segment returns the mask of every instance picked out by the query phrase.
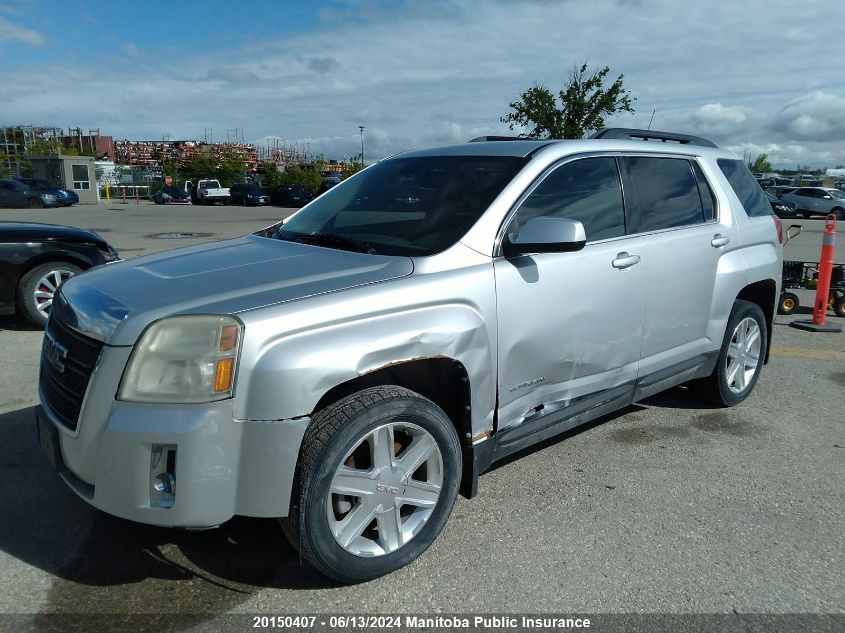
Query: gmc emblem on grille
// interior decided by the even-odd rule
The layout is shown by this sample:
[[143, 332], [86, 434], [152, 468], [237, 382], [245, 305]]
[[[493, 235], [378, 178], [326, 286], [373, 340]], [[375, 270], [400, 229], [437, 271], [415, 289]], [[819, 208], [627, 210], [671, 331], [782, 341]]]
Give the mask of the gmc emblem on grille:
[[51, 364], [59, 373], [64, 373], [65, 369], [65, 362], [68, 352], [67, 348], [56, 341], [54, 337], [49, 333], [45, 332], [42, 350], [43, 355], [45, 360]]

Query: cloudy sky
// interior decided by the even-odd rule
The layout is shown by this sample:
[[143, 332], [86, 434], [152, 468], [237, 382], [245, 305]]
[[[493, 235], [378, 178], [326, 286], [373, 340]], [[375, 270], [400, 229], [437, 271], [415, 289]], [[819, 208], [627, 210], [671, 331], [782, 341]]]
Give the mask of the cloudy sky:
[[208, 127], [216, 140], [227, 140], [227, 130], [243, 128], [245, 140], [261, 144], [276, 138], [310, 145], [312, 152], [340, 159], [360, 152], [359, 125], [365, 125], [365, 154], [368, 161], [406, 149], [464, 141], [475, 136], [507, 131], [499, 119], [508, 112], [507, 103], [536, 81], [557, 90], [572, 66], [582, 60], [610, 66], [613, 77], [623, 73], [638, 112], [611, 120], [618, 126], [646, 127], [655, 110], [652, 128], [701, 134], [741, 154], [766, 151], [775, 167], [845, 165], [845, 0], [378, 0], [198, 2], [117, 2], [58, 0], [0, 0], [0, 123], [92, 127], [117, 138], [202, 139]]

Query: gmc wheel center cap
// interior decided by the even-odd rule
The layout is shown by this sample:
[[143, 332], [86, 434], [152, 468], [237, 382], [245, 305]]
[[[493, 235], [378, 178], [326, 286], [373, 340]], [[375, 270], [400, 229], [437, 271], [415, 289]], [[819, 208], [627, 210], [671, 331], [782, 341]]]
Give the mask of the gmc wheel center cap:
[[393, 507], [395, 497], [403, 495], [405, 491], [405, 486], [406, 476], [403, 470], [398, 467], [394, 466], [392, 467], [386, 467], [379, 471], [375, 485], [375, 489], [377, 500], [388, 507]]

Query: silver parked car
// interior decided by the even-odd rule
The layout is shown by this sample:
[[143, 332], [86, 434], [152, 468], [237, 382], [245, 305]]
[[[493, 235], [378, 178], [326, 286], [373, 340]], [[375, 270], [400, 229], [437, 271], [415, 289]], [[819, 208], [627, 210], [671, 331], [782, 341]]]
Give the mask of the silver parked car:
[[835, 188], [815, 187], [801, 187], [789, 193], [782, 195], [780, 199], [796, 205], [796, 212], [799, 217], [818, 215], [826, 216], [833, 213], [838, 221], [845, 220], [845, 192]]
[[[37, 426], [42, 447], [67, 484], [85, 501], [108, 513], [149, 524], [198, 528], [218, 525], [235, 515], [279, 518], [289, 539], [318, 570], [346, 583], [390, 573], [419, 556], [441, 532], [459, 491], [473, 497], [480, 472], [518, 450], [684, 382], [723, 407], [746, 400], [767, 360], [782, 263], [779, 221], [744, 162], [702, 138], [632, 130], [606, 130], [589, 140], [481, 142], [410, 152], [379, 162], [323, 194], [282, 223], [241, 238], [140, 257], [67, 280], [54, 303], [43, 344]], [[668, 142], [632, 141], [643, 136]]]

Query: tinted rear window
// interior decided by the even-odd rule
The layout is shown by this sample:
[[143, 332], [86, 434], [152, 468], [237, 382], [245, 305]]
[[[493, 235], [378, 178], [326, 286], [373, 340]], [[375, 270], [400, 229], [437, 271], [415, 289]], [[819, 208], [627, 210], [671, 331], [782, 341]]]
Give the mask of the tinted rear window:
[[741, 160], [723, 159], [718, 159], [717, 163], [749, 217], [759, 217], [773, 214], [771, 206], [759, 185], [745, 164]]
[[632, 234], [702, 223], [705, 218], [698, 186], [689, 161], [685, 159], [645, 157], [626, 157], [629, 180], [628, 186], [631, 191], [628, 208], [628, 233]]

